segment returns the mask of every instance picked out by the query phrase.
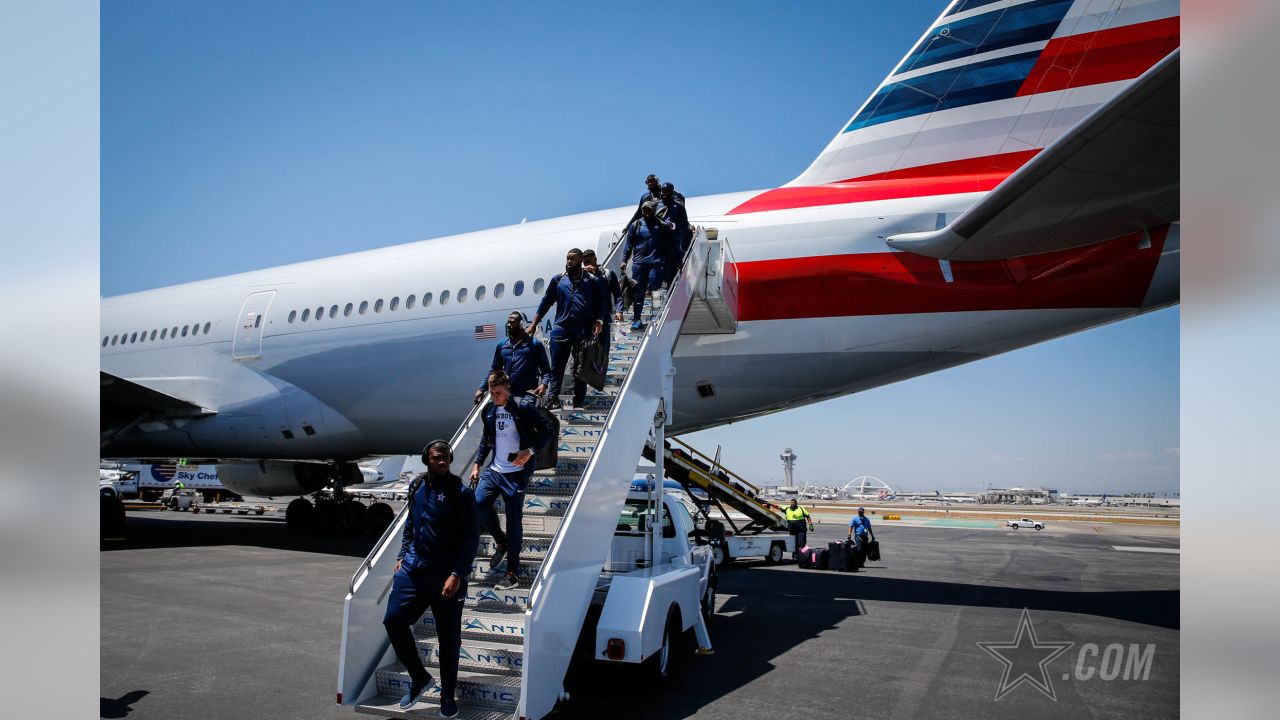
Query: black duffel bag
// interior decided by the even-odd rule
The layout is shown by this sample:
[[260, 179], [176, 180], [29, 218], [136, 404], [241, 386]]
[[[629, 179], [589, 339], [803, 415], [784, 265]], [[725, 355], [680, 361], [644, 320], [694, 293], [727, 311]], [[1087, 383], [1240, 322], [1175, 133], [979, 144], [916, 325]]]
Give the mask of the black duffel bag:
[[603, 390], [605, 386], [609, 358], [606, 344], [608, 339], [597, 336], [583, 341], [580, 351], [581, 356], [576, 377], [597, 390]]

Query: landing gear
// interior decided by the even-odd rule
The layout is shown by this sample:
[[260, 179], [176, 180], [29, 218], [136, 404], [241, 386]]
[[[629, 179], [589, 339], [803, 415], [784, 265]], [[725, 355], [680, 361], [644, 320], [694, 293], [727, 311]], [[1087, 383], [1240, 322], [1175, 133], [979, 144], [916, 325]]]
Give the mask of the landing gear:
[[390, 505], [379, 502], [372, 505], [368, 508], [367, 517], [367, 525], [369, 533], [376, 536], [380, 536], [394, 520], [395, 514]]
[[336, 525], [339, 532], [347, 533], [364, 532], [366, 528], [367, 507], [355, 499], [348, 499], [339, 504], [336, 516]]

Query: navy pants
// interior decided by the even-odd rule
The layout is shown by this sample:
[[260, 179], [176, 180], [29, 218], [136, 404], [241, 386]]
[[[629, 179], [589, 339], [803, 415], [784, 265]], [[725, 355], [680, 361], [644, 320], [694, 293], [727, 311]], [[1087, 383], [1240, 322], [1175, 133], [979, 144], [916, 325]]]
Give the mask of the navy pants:
[[[481, 529], [492, 536], [496, 544], [507, 549], [506, 567], [508, 572], [518, 574], [521, 548], [523, 538], [522, 515], [527, 482], [535, 470], [532, 457], [520, 472], [502, 474], [490, 466], [481, 473], [475, 492], [478, 518]], [[506, 532], [500, 527], [494, 504], [499, 496], [503, 498], [506, 521]]]
[[553, 335], [550, 340], [550, 348], [552, 371], [552, 380], [548, 390], [551, 397], [556, 398], [560, 395], [566, 368], [572, 360], [570, 371], [574, 374], [573, 386], [573, 403], [579, 407], [583, 404], [586, 392], [586, 382], [577, 378], [581, 363], [581, 349], [588, 336], [580, 336], [568, 335], [561, 337]]
[[635, 282], [633, 306], [633, 322], [640, 322], [645, 296], [649, 291], [660, 290], [664, 281], [664, 263], [659, 263], [643, 264], [634, 266], [631, 271], [632, 277]]
[[437, 633], [437, 652], [439, 657], [441, 697], [448, 700], [455, 697], [461, 641], [461, 618], [466, 595], [466, 579], [452, 598], [445, 598], [440, 594], [450, 571], [420, 571], [412, 573], [402, 569], [395, 574], [383, 623], [394, 652], [418, 687], [425, 685], [430, 677], [420, 657], [412, 627], [427, 610], [431, 610]]
[[805, 520], [791, 520], [787, 522], [789, 532], [796, 536], [795, 545], [795, 549], [797, 553], [801, 549], [807, 544], [807, 533]]

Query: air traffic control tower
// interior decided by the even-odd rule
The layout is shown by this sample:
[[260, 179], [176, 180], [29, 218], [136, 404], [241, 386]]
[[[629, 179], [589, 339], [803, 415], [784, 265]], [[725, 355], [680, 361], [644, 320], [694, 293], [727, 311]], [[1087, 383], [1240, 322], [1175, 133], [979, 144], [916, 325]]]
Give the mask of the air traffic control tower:
[[793, 476], [794, 466], [798, 457], [791, 448], [786, 448], [780, 456], [783, 463], [784, 471], [784, 485], [788, 487], [795, 487]]

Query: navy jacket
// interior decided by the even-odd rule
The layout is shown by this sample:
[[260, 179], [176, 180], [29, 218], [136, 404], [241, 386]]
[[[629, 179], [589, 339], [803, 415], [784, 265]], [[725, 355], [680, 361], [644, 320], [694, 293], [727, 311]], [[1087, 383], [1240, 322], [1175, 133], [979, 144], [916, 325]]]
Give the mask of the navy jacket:
[[[543, 416], [536, 408], [521, 405], [510, 399], [505, 408], [515, 419], [521, 449], [532, 449], [536, 455], [552, 438], [552, 429]], [[484, 408], [482, 413], [483, 431], [480, 443], [473, 462], [483, 468], [486, 460], [495, 447], [495, 427], [497, 406], [491, 403]], [[534, 467], [532, 457], [524, 467]]]
[[674, 227], [670, 222], [657, 219], [648, 223], [642, 218], [629, 225], [624, 241], [622, 262], [627, 263], [634, 256], [634, 265], [651, 265], [662, 264], [669, 253], [669, 249], [675, 242]]
[[[628, 222], [629, 225], [642, 216], [642, 208], [644, 203], [651, 200], [658, 203], [662, 203], [661, 194], [655, 195], [647, 190], [641, 197], [636, 209], [632, 217]], [[685, 197], [679, 191], [673, 191], [673, 197], [682, 204], [685, 202]]]
[[673, 223], [675, 228], [674, 233], [677, 241], [673, 247], [673, 255], [683, 257], [692, 236], [687, 210], [681, 199], [674, 198], [670, 204], [662, 203], [658, 213], [660, 217]]
[[[528, 336], [520, 343], [513, 345], [511, 339], [507, 338], [497, 344], [490, 370], [502, 370], [507, 373], [511, 380], [511, 393], [519, 395], [527, 394], [542, 384], [550, 384], [552, 374], [545, 348], [537, 338]], [[478, 388], [482, 391], [487, 390], [487, 374]]]
[[464, 582], [470, 573], [479, 542], [479, 530], [474, 492], [456, 476], [449, 474], [438, 479], [424, 472], [413, 481], [417, 489], [409, 496], [409, 514], [405, 523], [399, 557], [402, 561], [402, 570], [411, 573], [422, 572], [456, 572]]
[[551, 305], [556, 304], [553, 335], [589, 335], [595, 320], [606, 321], [609, 308], [601, 284], [583, 269], [581, 279], [575, 283], [567, 273], [558, 274], [549, 282], [537, 312], [538, 317], [544, 317]]
[[[622, 290], [618, 275], [612, 270], [603, 267], [600, 275], [596, 276], [606, 290], [606, 303], [612, 312], [621, 312]], [[610, 318], [606, 315], [606, 325]]]

